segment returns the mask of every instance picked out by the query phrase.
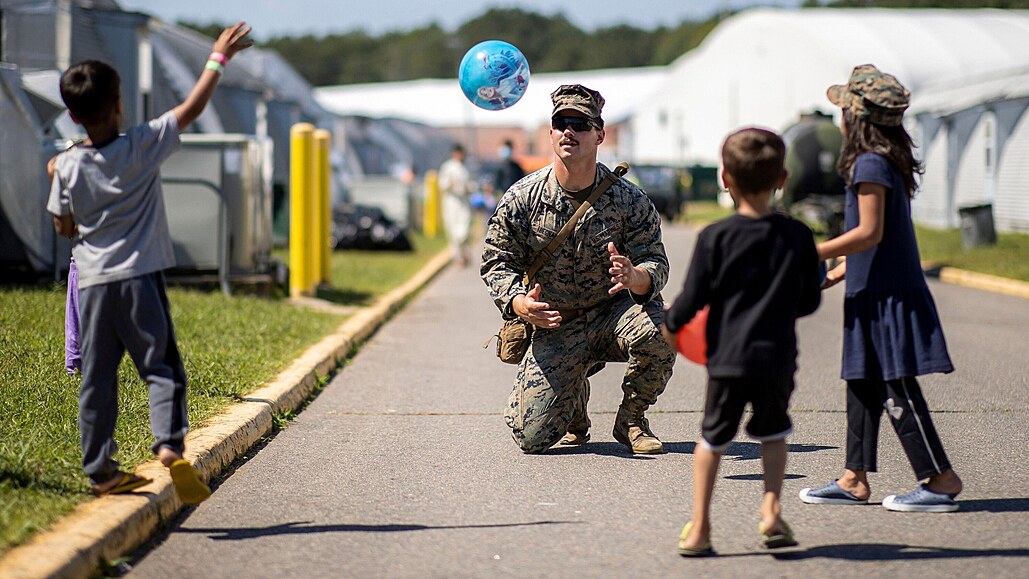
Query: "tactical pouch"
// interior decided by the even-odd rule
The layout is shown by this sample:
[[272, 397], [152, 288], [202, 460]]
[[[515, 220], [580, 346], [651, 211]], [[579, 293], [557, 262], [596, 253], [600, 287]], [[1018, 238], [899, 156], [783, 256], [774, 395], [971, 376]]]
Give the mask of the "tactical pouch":
[[530, 345], [533, 329], [533, 325], [519, 318], [504, 321], [496, 337], [498, 338], [496, 354], [501, 361], [510, 364], [519, 364], [527, 352]]

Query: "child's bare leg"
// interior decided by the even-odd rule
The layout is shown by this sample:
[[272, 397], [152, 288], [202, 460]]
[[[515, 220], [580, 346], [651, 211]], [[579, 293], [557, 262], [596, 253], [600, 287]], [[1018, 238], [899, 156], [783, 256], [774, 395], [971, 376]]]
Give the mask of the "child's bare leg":
[[762, 463], [763, 467], [764, 493], [760, 511], [764, 529], [771, 531], [780, 529], [780, 517], [782, 508], [780, 498], [785, 472], [787, 457], [787, 449], [785, 440], [762, 442], [761, 447]]
[[688, 548], [703, 548], [710, 544], [711, 527], [710, 522], [710, 508], [714, 486], [721, 458], [721, 454], [713, 452], [705, 442], [697, 443], [694, 454], [694, 490], [692, 520], [693, 526], [684, 546]]
[[161, 446], [158, 451], [158, 458], [165, 467], [168, 467], [175, 461], [183, 458], [182, 454], [174, 450], [167, 446]]
[[961, 480], [952, 468], [948, 468], [947, 470], [934, 476], [929, 479], [927, 485], [931, 491], [941, 493], [955, 495], [959, 494], [963, 489], [963, 484]]
[[867, 478], [867, 471], [862, 471], [846, 469], [844, 474], [836, 481], [839, 487], [860, 499], [867, 499], [870, 495], [870, 488]]

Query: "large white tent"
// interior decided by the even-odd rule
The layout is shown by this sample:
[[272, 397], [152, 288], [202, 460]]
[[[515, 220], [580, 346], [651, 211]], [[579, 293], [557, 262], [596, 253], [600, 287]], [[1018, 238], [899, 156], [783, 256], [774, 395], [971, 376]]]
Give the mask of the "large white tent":
[[478, 108], [465, 98], [456, 79], [426, 79], [389, 83], [374, 83], [323, 87], [315, 89], [315, 97], [322, 107], [336, 114], [401, 119], [442, 127], [476, 126], [481, 127], [519, 127], [531, 131], [549, 121], [551, 109], [550, 92], [562, 84], [581, 83], [602, 92], [607, 102], [603, 115], [608, 122], [624, 121], [639, 107], [641, 99], [652, 93], [665, 76], [667, 67], [643, 67], [637, 68], [551, 73], [532, 73], [525, 93], [518, 103], [504, 110], [490, 111]]
[[836, 113], [824, 95], [828, 85], [845, 82], [854, 65], [872, 63], [895, 76], [915, 93], [926, 84], [1029, 65], [1029, 11], [967, 10], [815, 9], [753, 9], [730, 18], [717, 27], [700, 46], [672, 63], [664, 83], [652, 97], [644, 99], [630, 120], [634, 146], [631, 157], [644, 162], [717, 165], [720, 142], [728, 132], [742, 125], [759, 125], [781, 130], [796, 121], [800, 113], [819, 109]]

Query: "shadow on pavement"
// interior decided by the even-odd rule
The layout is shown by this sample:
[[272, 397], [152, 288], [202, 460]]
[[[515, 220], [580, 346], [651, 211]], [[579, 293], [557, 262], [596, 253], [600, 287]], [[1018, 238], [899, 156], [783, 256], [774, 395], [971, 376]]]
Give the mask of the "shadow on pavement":
[[[574, 446], [554, 446], [543, 455], [575, 455], [590, 454], [606, 456], [617, 456], [638, 459], [652, 458], [656, 455], [633, 455], [626, 446], [616, 442], [600, 442]], [[757, 460], [761, 458], [760, 443], [752, 442], [733, 442], [723, 456], [737, 461], [750, 460]], [[693, 454], [696, 447], [696, 442], [663, 442], [665, 452], [671, 454]], [[790, 444], [786, 447], [790, 453], [814, 452], [824, 450], [834, 450], [838, 448], [834, 446], [799, 444]], [[787, 475], [787, 478], [802, 478], [802, 475]]]
[[349, 524], [310, 525], [310, 521], [300, 521], [265, 527], [239, 528], [181, 528], [171, 533], [210, 534], [209, 538], [215, 540], [240, 540], [279, 535], [348, 532], [373, 533], [417, 531], [447, 529], [503, 528], [529, 526], [571, 524], [580, 524], [576, 521], [542, 521], [526, 523], [453, 525], [389, 524], [377, 525]]
[[[656, 455], [634, 455], [625, 445], [615, 442], [598, 442], [572, 446], [554, 446], [547, 450], [542, 456], [557, 455], [579, 455], [588, 454], [606, 456], [615, 456], [624, 458], [639, 459], [653, 459]], [[670, 444], [666, 442], [664, 445], [666, 452], [674, 452], [669, 449]]]
[[767, 553], [779, 560], [786, 561], [819, 558], [859, 561], [905, 560], [986, 557], [1029, 557], [1029, 548], [989, 549], [963, 549], [939, 547], [928, 547], [897, 544], [849, 544], [829, 545], [780, 553]]
[[[752, 474], [730, 475], [722, 477], [727, 480], [756, 481], [760, 481], [763, 480], [763, 473], [754, 473]], [[807, 478], [807, 475], [795, 474], [788, 473], [784, 475], [784, 480], [792, 480], [804, 478]]]
[[1001, 498], [999, 499], [986, 499], [958, 500], [960, 507], [959, 513], [976, 512], [1025, 512], [1029, 511], [1029, 498]]
[[[724, 456], [727, 458], [733, 456], [735, 461], [753, 460], [759, 460], [761, 457], [761, 447], [760, 443], [754, 442], [733, 442], [727, 450]], [[832, 446], [805, 444], [788, 444], [787, 449], [788, 453], [800, 453], [815, 452], [825, 450], [834, 450], [839, 447]]]

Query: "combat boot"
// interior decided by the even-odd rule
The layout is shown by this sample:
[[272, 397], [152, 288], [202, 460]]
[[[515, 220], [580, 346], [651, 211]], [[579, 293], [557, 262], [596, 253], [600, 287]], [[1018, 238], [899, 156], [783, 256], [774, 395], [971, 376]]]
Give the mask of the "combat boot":
[[[565, 435], [558, 442], [559, 445], [580, 445], [584, 444], [590, 440], [589, 430], [591, 425], [588, 415], [587, 410], [590, 393], [590, 383], [588, 377], [584, 382], [583, 387], [579, 392], [577, 398], [577, 403], [573, 410], [573, 414]], [[599, 368], [591, 369], [590, 375], [603, 368], [603, 364], [599, 364]]]
[[580, 445], [584, 444], [590, 440], [590, 421], [583, 408], [581, 416], [573, 417], [572, 422], [567, 428], [567, 432], [559, 441], [558, 445]]
[[643, 415], [647, 406], [640, 404], [623, 401], [618, 410], [613, 431], [614, 438], [619, 442], [629, 447], [634, 454], [660, 454], [664, 452], [662, 443], [650, 429], [648, 419]]

